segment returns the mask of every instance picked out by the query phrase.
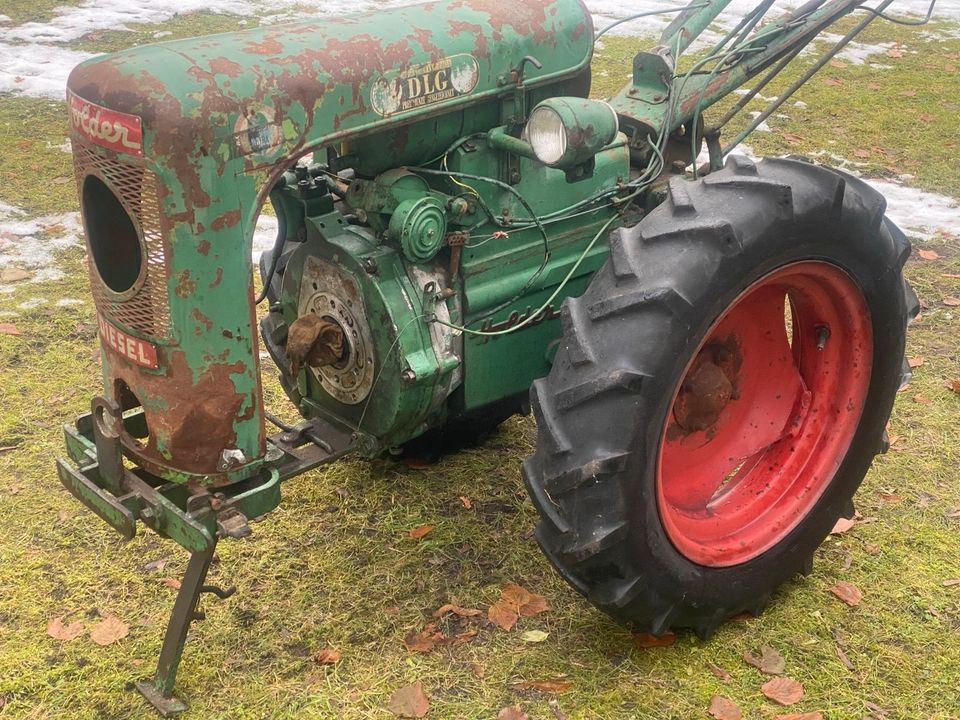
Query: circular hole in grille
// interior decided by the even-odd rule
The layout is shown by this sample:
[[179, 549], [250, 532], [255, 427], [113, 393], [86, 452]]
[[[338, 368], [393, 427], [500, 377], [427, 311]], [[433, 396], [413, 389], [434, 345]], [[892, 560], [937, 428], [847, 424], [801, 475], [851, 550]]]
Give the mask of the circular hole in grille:
[[122, 294], [133, 288], [141, 274], [144, 258], [139, 236], [132, 220], [118, 198], [104, 182], [94, 175], [88, 175], [84, 181], [82, 195], [82, 206], [88, 239], [94, 266], [100, 278], [107, 287], [115, 293]]

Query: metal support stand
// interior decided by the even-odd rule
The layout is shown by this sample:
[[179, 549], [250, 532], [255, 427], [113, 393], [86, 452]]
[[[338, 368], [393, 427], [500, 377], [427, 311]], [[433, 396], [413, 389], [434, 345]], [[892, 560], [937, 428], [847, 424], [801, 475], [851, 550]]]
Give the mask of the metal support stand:
[[187, 634], [192, 620], [204, 619], [204, 614], [197, 610], [200, 595], [205, 592], [212, 593], [223, 599], [233, 594], [235, 588], [224, 589], [203, 585], [216, 548], [215, 541], [208, 550], [192, 553], [169, 620], [154, 679], [137, 681], [134, 685], [144, 697], [164, 717], [171, 717], [187, 709], [187, 704], [173, 695], [173, 689]]

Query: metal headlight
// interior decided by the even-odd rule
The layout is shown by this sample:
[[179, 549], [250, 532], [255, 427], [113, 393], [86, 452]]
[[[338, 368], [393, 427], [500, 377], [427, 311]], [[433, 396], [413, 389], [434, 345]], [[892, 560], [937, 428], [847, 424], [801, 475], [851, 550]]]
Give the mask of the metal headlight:
[[580, 98], [563, 97], [549, 99], [539, 104], [530, 115], [524, 133], [536, 156], [543, 163], [551, 167], [570, 168], [586, 162], [617, 138], [619, 131], [619, 122], [615, 110], [607, 103]]

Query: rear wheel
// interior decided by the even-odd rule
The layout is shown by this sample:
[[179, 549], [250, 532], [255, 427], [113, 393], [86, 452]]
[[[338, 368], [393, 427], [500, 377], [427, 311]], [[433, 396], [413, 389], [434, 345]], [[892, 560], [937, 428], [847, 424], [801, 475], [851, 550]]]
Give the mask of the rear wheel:
[[900, 273], [911, 249], [903, 234], [884, 217], [884, 198], [857, 179], [797, 160], [766, 160], [758, 164], [734, 156], [723, 170], [696, 182], [674, 179], [669, 198], [637, 227], [612, 234], [610, 258], [581, 297], [567, 301], [563, 310], [564, 335], [550, 376], [534, 384], [532, 402], [538, 425], [537, 452], [524, 463], [524, 479], [542, 517], [536, 535], [548, 557], [567, 580], [601, 609], [639, 631], [659, 634], [673, 627], [690, 627], [707, 637], [723, 619], [744, 611], [760, 613], [774, 588], [798, 571], [809, 571], [813, 554], [839, 516], [852, 513], [852, 497], [876, 453], [885, 449], [884, 431], [902, 375], [906, 323], [914, 305]]

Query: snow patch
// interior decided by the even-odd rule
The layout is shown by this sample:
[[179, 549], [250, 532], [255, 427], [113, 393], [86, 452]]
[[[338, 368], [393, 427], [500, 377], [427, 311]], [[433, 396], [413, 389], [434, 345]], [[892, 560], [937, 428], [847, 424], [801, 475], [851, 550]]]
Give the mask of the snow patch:
[[37, 298], [32, 298], [21, 303], [16, 307], [23, 310], [28, 310], [36, 308], [46, 304], [49, 302], [48, 299], [41, 297], [35, 297]]
[[82, 228], [78, 212], [27, 218], [22, 210], [0, 203], [0, 268], [17, 267], [31, 270], [31, 282], [55, 281], [64, 277], [64, 272], [57, 267], [56, 252], [81, 245]]
[[84, 305], [85, 301], [79, 299], [71, 298], [63, 298], [54, 303], [59, 307], [69, 307], [73, 306]]
[[94, 55], [61, 47], [34, 43], [15, 45], [3, 42], [4, 33], [0, 30], [0, 92], [19, 93], [31, 96], [56, 98], [60, 100], [64, 99], [67, 79], [73, 67]]
[[253, 239], [252, 248], [252, 256], [254, 263], [258, 262], [263, 252], [271, 250], [275, 245], [278, 229], [278, 222], [276, 217], [262, 214], [258, 219]]

